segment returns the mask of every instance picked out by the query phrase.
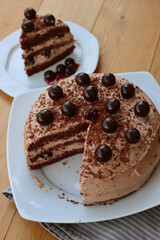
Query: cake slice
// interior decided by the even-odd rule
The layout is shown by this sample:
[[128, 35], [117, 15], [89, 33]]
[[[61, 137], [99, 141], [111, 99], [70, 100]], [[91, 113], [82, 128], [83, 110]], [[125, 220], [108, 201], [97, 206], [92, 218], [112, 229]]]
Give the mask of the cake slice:
[[82, 73], [60, 81], [46, 90], [35, 103], [30, 111], [25, 124], [24, 135], [25, 152], [28, 168], [35, 169], [58, 161], [74, 154], [83, 152], [83, 156], [80, 177], [80, 191], [84, 205], [101, 204], [115, 201], [139, 189], [147, 180], [157, 165], [160, 157], [160, 116], [155, 106], [145, 93], [138, 87], [130, 83], [126, 79], [110, 74], [91, 74]]
[[46, 14], [45, 16], [38, 16], [33, 8], [27, 8], [24, 13], [25, 18], [23, 19], [22, 28], [22, 32], [20, 38], [21, 47], [23, 51], [22, 57], [24, 60], [25, 68], [24, 68], [28, 76], [38, 72], [52, 65], [61, 60], [70, 54], [74, 49], [74, 44], [75, 40], [69, 29], [68, 25], [62, 21], [54, 18], [54, 16], [50, 14]]

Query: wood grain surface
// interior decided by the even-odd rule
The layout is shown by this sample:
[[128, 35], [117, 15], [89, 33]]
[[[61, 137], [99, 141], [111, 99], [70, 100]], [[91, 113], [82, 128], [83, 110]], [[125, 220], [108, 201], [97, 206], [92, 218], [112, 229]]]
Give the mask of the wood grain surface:
[[[111, 72], [116, 73], [134, 71], [147, 71], [151, 72], [160, 85], [160, 30], [159, 26], [160, 20], [160, 1], [158, 0], [107, 0], [31, 0], [11, 0], [0, 0], [0, 40], [10, 34], [21, 26], [24, 9], [27, 7], [34, 7], [39, 14], [52, 13], [57, 18], [61, 18], [62, 20], [71, 21], [79, 24], [94, 34], [99, 39], [100, 51], [99, 61], [96, 72]], [[51, 239], [56, 240], [56, 238], [43, 229], [39, 223], [27, 221], [20, 217], [14, 203], [9, 202], [5, 197], [0, 194], [0, 240], [6, 239], [8, 240], [17, 239], [15, 240], [42, 239], [46, 240]], [[1, 164], [0, 171], [0, 193], [9, 185], [6, 160], [6, 139], [9, 114], [13, 98], [10, 97], [0, 90], [0, 160]]]

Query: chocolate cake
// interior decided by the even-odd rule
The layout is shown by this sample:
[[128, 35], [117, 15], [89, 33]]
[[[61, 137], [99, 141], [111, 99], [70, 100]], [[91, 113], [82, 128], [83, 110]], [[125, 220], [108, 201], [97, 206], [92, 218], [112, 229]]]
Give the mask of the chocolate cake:
[[35, 103], [30, 111], [25, 124], [24, 135], [25, 152], [27, 163], [29, 169], [36, 169], [48, 164], [51, 164], [65, 158], [78, 153], [83, 153], [82, 163], [80, 177], [80, 191], [84, 205], [100, 204], [108, 202], [112, 202], [137, 190], [145, 183], [157, 165], [160, 157], [160, 116], [155, 106], [146, 94], [138, 87], [124, 79], [110, 73], [106, 74], [91, 74], [81, 73], [76, 76], [72, 76], [64, 80], [60, 80], [57, 84], [50, 87], [43, 93]]
[[46, 14], [45, 16], [41, 16], [37, 15], [35, 10], [32, 8], [27, 8], [24, 12], [24, 17], [22, 25], [22, 32], [20, 38], [21, 47], [23, 50], [22, 58], [24, 59], [25, 69], [28, 76], [30, 76], [33, 74], [45, 69], [50, 66], [63, 59], [67, 56], [72, 52], [74, 48], [74, 44], [75, 40], [69, 29], [68, 25], [61, 21], [56, 19], [52, 14]]

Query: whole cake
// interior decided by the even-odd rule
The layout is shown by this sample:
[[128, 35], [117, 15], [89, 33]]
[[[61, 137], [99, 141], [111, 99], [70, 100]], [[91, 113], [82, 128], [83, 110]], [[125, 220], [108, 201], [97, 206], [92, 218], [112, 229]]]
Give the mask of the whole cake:
[[74, 49], [74, 44], [75, 40], [69, 29], [68, 25], [60, 20], [56, 20], [54, 16], [50, 14], [46, 14], [45, 16], [41, 16], [37, 15], [35, 10], [32, 8], [27, 8], [24, 12], [24, 17], [22, 25], [22, 32], [20, 38], [21, 47], [23, 51], [22, 58], [24, 59], [25, 69], [28, 76], [43, 70], [48, 67], [61, 60], [70, 54]]
[[72, 155], [83, 152], [83, 156], [80, 177], [80, 191], [84, 205], [100, 204], [112, 202], [137, 190], [146, 182], [157, 165], [160, 157], [160, 116], [155, 106], [146, 94], [138, 87], [124, 79], [110, 73], [102, 74], [94, 73], [89, 75], [85, 73], [81, 73], [76, 76], [73, 76], [59, 82], [47, 89], [40, 96], [31, 109], [25, 124], [24, 135], [25, 152], [28, 168], [32, 169], [36, 169], [48, 164], [51, 164]]

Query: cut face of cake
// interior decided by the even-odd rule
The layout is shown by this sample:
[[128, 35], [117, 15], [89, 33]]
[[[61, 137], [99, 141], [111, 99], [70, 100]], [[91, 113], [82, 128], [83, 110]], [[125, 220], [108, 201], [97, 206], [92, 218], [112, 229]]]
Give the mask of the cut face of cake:
[[22, 24], [22, 32], [20, 38], [21, 47], [23, 51], [22, 58], [24, 59], [25, 69], [28, 76], [43, 70], [57, 62], [63, 59], [71, 53], [74, 49], [74, 44], [75, 40], [69, 29], [68, 25], [60, 20], [55, 19], [53, 15], [49, 14], [42, 16], [37, 15], [33, 8], [27, 8], [24, 13], [25, 17]]
[[145, 93], [138, 87], [130, 83], [126, 79], [110, 74], [91, 74], [81, 73], [76, 76], [70, 77], [64, 80], [60, 80], [57, 84], [52, 86], [43, 93], [35, 103], [30, 111], [25, 124], [24, 133], [25, 152], [27, 163], [29, 169], [36, 169], [48, 164], [53, 163], [72, 155], [83, 152], [83, 156], [80, 177], [80, 191], [84, 205], [99, 204], [113, 202], [139, 189], [147, 180], [157, 165], [160, 157], [160, 116], [155, 106]]

